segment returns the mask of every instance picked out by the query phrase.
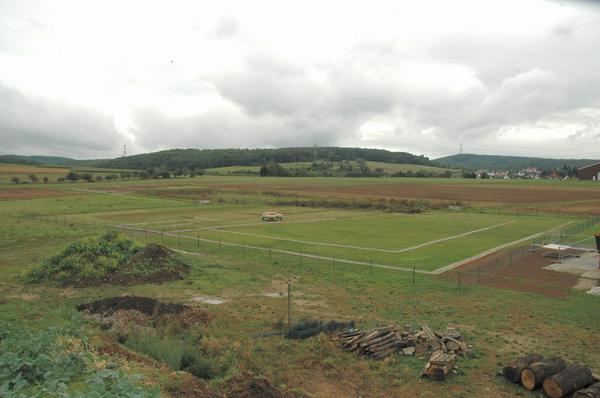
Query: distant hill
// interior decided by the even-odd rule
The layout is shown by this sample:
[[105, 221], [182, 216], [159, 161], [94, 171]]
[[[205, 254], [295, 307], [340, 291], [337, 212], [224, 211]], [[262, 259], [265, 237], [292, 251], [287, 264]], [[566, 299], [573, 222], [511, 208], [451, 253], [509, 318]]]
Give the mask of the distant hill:
[[78, 160], [64, 157], [42, 156], [32, 156], [10, 155], [0, 155], [0, 163], [20, 164], [29, 165], [39, 165], [62, 166], [76, 166], [91, 165], [98, 160]]
[[439, 165], [448, 167], [484, 170], [517, 170], [532, 167], [540, 169], [557, 169], [561, 168], [565, 165], [572, 167], [580, 167], [584, 165], [596, 162], [598, 160], [582, 159], [559, 159], [494, 155], [457, 154], [450, 156], [439, 158], [433, 161]]
[[317, 158], [323, 160], [334, 161], [363, 159], [367, 161], [424, 165], [434, 165], [427, 157], [403, 152], [393, 152], [385, 150], [375, 149], [330, 147], [313, 148], [309, 147], [302, 147], [298, 148], [260, 149], [174, 149], [107, 160], [96, 161], [93, 166], [99, 167], [145, 169], [164, 166], [170, 169], [188, 167], [186, 168], [205, 169], [232, 166], [251, 166], [260, 165], [271, 162], [283, 163], [298, 162], [310, 162]]

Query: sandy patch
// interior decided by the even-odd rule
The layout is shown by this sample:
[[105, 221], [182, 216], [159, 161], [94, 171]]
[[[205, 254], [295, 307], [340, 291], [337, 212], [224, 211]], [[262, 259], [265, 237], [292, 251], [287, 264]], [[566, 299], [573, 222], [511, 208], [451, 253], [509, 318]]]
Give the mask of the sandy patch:
[[228, 300], [221, 298], [205, 296], [203, 295], [198, 295], [200, 296], [195, 296], [190, 299], [191, 301], [212, 305], [218, 305], [226, 303]]

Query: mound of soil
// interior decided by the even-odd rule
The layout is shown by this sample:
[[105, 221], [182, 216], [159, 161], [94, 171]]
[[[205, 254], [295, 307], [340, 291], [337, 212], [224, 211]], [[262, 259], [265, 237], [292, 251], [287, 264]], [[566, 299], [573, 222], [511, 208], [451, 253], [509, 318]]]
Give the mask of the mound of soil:
[[167, 313], [179, 313], [191, 307], [182, 304], [172, 303], [164, 303], [151, 298], [138, 296], [124, 296], [120, 297], [115, 297], [98, 300], [90, 303], [78, 305], [77, 308], [80, 311], [85, 311], [91, 313], [111, 314], [118, 310], [136, 310], [148, 316], [161, 315]]
[[181, 324], [190, 326], [197, 323], [202, 323], [206, 324], [210, 319], [209, 314], [201, 310], [193, 308], [189, 306], [177, 303], [165, 303], [152, 298], [139, 296], [123, 296], [107, 298], [84, 304], [77, 305], [77, 310], [85, 312], [89, 314], [97, 314], [108, 317], [120, 311], [135, 311], [152, 318], [160, 322], [164, 320], [169, 321], [177, 321]]
[[190, 266], [183, 261], [179, 255], [166, 247], [158, 244], [149, 243], [129, 259], [116, 273], [109, 275], [107, 281], [116, 283], [127, 284], [145, 282], [160, 282], [184, 278], [190, 271]]
[[263, 378], [257, 378], [251, 373], [244, 373], [234, 378], [233, 378], [229, 384], [226, 396], [230, 398], [284, 398], [287, 396], [278, 389], [270, 384], [269, 381]]

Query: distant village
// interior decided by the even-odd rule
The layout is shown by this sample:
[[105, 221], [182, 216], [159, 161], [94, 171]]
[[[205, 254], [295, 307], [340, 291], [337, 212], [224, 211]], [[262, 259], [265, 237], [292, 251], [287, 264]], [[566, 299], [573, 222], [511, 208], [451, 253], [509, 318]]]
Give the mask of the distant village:
[[[525, 168], [517, 171], [509, 170], [478, 170], [477, 172], [473, 173], [475, 178], [482, 179], [552, 179], [559, 180], [571, 178], [576, 178], [578, 173], [578, 169], [573, 167], [565, 166], [563, 168], [546, 170], [533, 167]], [[469, 177], [473, 178], [473, 174]]]

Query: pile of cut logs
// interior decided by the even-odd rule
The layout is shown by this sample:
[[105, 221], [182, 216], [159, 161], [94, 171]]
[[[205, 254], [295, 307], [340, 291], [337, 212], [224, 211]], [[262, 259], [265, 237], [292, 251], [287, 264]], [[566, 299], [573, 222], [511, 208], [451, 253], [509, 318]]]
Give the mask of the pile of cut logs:
[[600, 376], [593, 374], [590, 368], [580, 363], [574, 363], [570, 364], [561, 358], [556, 357], [546, 358], [539, 354], [534, 353], [522, 357], [503, 369], [503, 373], [507, 380], [514, 383], [521, 383], [526, 389], [531, 390], [542, 387], [547, 396], [554, 398], [562, 398], [570, 395], [574, 398], [600, 398]]
[[413, 330], [412, 326], [408, 325], [401, 329], [391, 326], [368, 330], [358, 330], [337, 335], [337, 339], [341, 341], [341, 346], [344, 350], [358, 353], [373, 359], [381, 359], [399, 351], [404, 355], [421, 355], [431, 353], [431, 356], [421, 376], [427, 376], [437, 380], [442, 380], [453, 369], [456, 358], [460, 355], [467, 356], [472, 353], [473, 347], [465, 343], [461, 334], [455, 329], [449, 328], [443, 333], [434, 332], [427, 326], [423, 326], [417, 331]]

